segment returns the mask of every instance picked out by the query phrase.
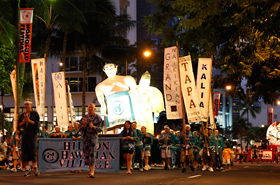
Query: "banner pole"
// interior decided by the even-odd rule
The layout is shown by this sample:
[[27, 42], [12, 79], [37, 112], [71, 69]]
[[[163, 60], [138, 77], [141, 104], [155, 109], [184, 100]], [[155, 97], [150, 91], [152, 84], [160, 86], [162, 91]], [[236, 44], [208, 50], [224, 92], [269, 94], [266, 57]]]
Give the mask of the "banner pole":
[[45, 127], [45, 104], [46, 100], [45, 102], [46, 96], [46, 64], [47, 62], [46, 53], [44, 53], [44, 57], [45, 61], [44, 68], [45, 68], [44, 71], [45, 69], [44, 80], [44, 98], [43, 102], [44, 108], [43, 106], [44, 110], [43, 113], [44, 111], [43, 122], [43, 127]]
[[[182, 104], [182, 117], [183, 115], [182, 122], [183, 120], [182, 127], [182, 131], [185, 132], [185, 109], [183, 101], [182, 92], [181, 85], [180, 87], [180, 97]], [[180, 75], [180, 71], [179, 68], [180, 70], [179, 61], [179, 48], [178, 41], [176, 41], [177, 52], [178, 60], [178, 67], [179, 79], [180, 83], [181, 81]]]

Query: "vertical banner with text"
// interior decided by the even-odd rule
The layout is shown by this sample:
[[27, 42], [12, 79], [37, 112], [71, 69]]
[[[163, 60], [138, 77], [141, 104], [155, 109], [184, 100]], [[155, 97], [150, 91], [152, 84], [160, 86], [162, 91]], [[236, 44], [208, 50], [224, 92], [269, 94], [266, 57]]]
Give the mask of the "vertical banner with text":
[[33, 81], [34, 97], [37, 111], [40, 117], [40, 119], [44, 119], [45, 115], [45, 64], [46, 66], [45, 58], [42, 58], [38, 59], [32, 59], [31, 61], [32, 73]]
[[167, 119], [183, 119], [182, 104], [181, 100], [182, 100], [180, 89], [180, 82], [178, 64], [178, 49], [175, 45], [174, 47], [165, 48], [164, 55], [164, 81], [163, 79], [164, 87], [164, 94], [166, 109], [166, 113]]
[[70, 110], [71, 124], [74, 125], [74, 123], [76, 120], [76, 116], [73, 102], [72, 97], [70, 92], [70, 88], [69, 84], [67, 84], [68, 94], [69, 106]]
[[197, 93], [193, 71], [191, 57], [189, 54], [188, 56], [182, 57], [179, 58], [180, 77], [181, 81], [181, 85], [182, 93], [184, 100], [185, 107], [189, 123], [202, 121], [201, 120], [200, 111], [198, 100]]
[[13, 123], [13, 129], [14, 133], [16, 131], [17, 123], [17, 111], [16, 113], [17, 108], [17, 104], [16, 101], [17, 103], [16, 99], [17, 100], [16, 85], [16, 70], [13, 70], [10, 75], [10, 77], [13, 93], [15, 105]]
[[273, 107], [268, 107], [268, 126], [270, 126], [273, 122]]
[[219, 107], [220, 101], [220, 94], [222, 93], [218, 92], [214, 92], [214, 116], [218, 116]]
[[20, 19], [19, 38], [19, 63], [23, 63], [30, 62], [31, 45], [32, 31], [33, 10], [33, 9], [34, 8], [21, 8], [20, 11]]
[[199, 104], [201, 113], [202, 121], [207, 121], [208, 115], [209, 117], [209, 106], [210, 90], [211, 74], [212, 62], [211, 58], [199, 58], [198, 66], [197, 79], [197, 89], [199, 100]]
[[62, 127], [67, 127], [69, 124], [69, 120], [68, 109], [66, 93], [65, 78], [65, 73], [63, 72], [60, 72], [56, 73], [52, 73], [52, 77], [54, 93], [55, 101], [56, 112], [57, 120], [57, 125], [61, 126]]

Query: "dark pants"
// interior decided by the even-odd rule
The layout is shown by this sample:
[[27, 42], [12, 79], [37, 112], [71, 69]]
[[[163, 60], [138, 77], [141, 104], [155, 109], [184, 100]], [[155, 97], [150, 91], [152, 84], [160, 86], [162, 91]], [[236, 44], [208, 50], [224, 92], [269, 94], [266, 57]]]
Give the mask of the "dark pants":
[[132, 161], [132, 169], [134, 167], [135, 157], [137, 162], [138, 160], [139, 164], [139, 167], [140, 169], [143, 168], [143, 164], [142, 151], [144, 149], [140, 148], [135, 148], [135, 150]]

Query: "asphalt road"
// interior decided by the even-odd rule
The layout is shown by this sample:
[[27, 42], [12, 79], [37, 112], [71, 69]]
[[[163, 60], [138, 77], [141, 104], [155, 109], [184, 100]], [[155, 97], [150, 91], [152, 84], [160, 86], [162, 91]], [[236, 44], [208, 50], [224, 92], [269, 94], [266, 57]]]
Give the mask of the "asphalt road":
[[259, 184], [263, 185], [267, 184], [271, 185], [280, 184], [280, 180], [279, 176], [280, 172], [280, 164], [264, 162], [266, 163], [257, 164], [245, 163], [239, 164], [235, 163], [230, 172], [223, 172], [219, 171], [211, 172], [203, 172], [199, 170], [192, 172], [188, 168], [186, 173], [181, 173], [181, 170], [177, 169], [173, 170], [163, 170], [159, 167], [153, 169], [147, 172], [141, 172], [137, 170], [134, 170], [132, 175], [125, 174], [126, 170], [122, 170], [118, 173], [96, 173], [94, 179], [86, 178], [87, 171], [72, 173], [68, 171], [60, 172], [48, 172], [42, 173], [39, 177], [35, 177], [32, 173], [32, 177], [23, 177], [24, 172], [13, 173], [8, 171], [0, 170], [0, 185], [13, 184], [13, 185], [20, 184], [57, 184], [61, 185], [65, 184], [70, 185], [93, 184], [106, 185], [119, 185], [123, 184], [138, 185], [149, 185], [153, 184], [158, 185], [183, 185], [213, 184], [217, 185], [222, 184], [230, 185], [245, 184], [251, 184], [249, 185]]

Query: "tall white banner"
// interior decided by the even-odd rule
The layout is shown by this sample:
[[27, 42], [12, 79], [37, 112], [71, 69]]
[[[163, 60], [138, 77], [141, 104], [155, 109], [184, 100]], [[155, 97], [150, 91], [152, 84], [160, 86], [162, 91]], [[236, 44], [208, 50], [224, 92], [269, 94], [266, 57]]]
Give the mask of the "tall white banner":
[[211, 72], [212, 66], [212, 62], [211, 58], [199, 58], [198, 66], [197, 79], [197, 89], [199, 101], [199, 106], [200, 108], [202, 121], [207, 121], [207, 120], [209, 113], [209, 104], [210, 92]]
[[175, 45], [174, 47], [165, 48], [164, 55], [164, 78], [163, 82], [164, 84], [164, 96], [165, 100], [166, 110], [167, 119], [181, 119], [183, 118], [182, 107], [182, 103], [181, 101], [182, 99], [180, 91], [180, 81], [179, 77], [178, 60], [179, 56], [178, 55], [178, 49]]
[[74, 106], [72, 98], [70, 91], [70, 87], [68, 83], [67, 85], [68, 93], [69, 106], [70, 110], [71, 124], [74, 125], [74, 123], [76, 120], [76, 116], [74, 108]]
[[179, 65], [180, 73], [181, 85], [182, 93], [184, 100], [185, 107], [189, 123], [201, 121], [201, 118], [199, 104], [195, 82], [192, 65], [191, 57], [189, 54], [188, 56], [182, 57], [179, 58]]
[[13, 93], [15, 105], [13, 123], [13, 130], [15, 133], [17, 126], [17, 99], [16, 84], [16, 70], [13, 70], [10, 75], [10, 77]]
[[33, 81], [34, 97], [36, 105], [36, 109], [40, 117], [40, 119], [44, 119], [45, 115], [45, 64], [46, 66], [45, 60], [44, 58], [41, 58], [37, 59], [33, 59], [31, 60], [32, 72]]
[[61, 126], [62, 127], [67, 127], [69, 124], [68, 107], [67, 102], [66, 91], [65, 80], [65, 76], [64, 72], [60, 72], [56, 73], [52, 73], [52, 77], [54, 93], [55, 101], [56, 112], [57, 120], [57, 125]]

